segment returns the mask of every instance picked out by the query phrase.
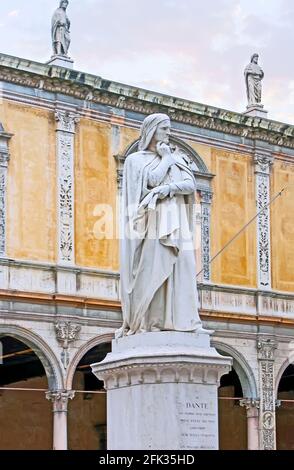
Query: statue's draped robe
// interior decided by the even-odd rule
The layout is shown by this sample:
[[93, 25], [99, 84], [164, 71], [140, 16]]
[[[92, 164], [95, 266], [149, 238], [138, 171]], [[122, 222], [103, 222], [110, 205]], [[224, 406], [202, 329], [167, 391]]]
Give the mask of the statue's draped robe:
[[263, 77], [263, 72], [261, 68], [258, 64], [250, 63], [245, 70], [245, 75], [247, 95], [249, 105], [255, 104], [261, 102], [261, 96], [262, 90], [261, 81]]
[[69, 35], [70, 22], [68, 18], [65, 10], [59, 7], [54, 13], [52, 20], [52, 26], [51, 30], [53, 46], [54, 44], [55, 46], [58, 42], [61, 43], [62, 50], [62, 54], [67, 55], [70, 43], [70, 33]]
[[123, 325], [117, 336], [148, 331], [170, 330], [183, 331], [196, 331], [201, 325], [198, 313], [198, 300], [196, 278], [196, 264], [192, 237], [193, 225], [193, 208], [195, 189], [195, 181], [193, 175], [184, 159], [180, 156], [177, 157], [177, 165], [172, 165], [161, 184], [172, 184], [172, 194], [161, 200], [152, 193], [149, 185], [150, 177], [161, 161], [154, 152], [142, 151], [129, 156], [125, 161], [123, 184], [123, 218], [124, 232], [121, 244], [121, 289], [122, 293]]

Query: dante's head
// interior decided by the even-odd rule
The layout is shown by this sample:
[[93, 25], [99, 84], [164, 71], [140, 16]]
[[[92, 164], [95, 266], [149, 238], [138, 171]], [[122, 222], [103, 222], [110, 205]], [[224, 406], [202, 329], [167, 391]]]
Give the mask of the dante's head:
[[256, 64], [258, 63], [259, 55], [256, 53], [252, 55], [251, 59], [251, 63], [256, 63]]
[[67, 9], [69, 2], [68, 0], [61, 0], [60, 3], [60, 8]]
[[159, 142], [169, 143], [171, 125], [169, 115], [157, 113], [147, 116], [143, 122], [141, 130], [141, 136], [139, 144], [139, 150], [143, 151], [148, 149], [151, 143], [153, 142], [156, 144]]

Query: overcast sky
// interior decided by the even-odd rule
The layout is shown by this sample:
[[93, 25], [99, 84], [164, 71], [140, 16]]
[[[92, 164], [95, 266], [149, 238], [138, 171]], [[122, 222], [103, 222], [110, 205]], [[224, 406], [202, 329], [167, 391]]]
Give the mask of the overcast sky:
[[[260, 55], [260, 63], [265, 73], [263, 84], [263, 102], [271, 119], [294, 123], [294, 0], [289, 0], [70, 0], [68, 14], [72, 24], [72, 40], [70, 54], [75, 61], [75, 68], [116, 81], [240, 112], [244, 111], [247, 104], [243, 74], [244, 68], [249, 62], [251, 54], [257, 51]], [[59, 0], [2, 0], [0, 4], [0, 26], [1, 52], [42, 62], [48, 60], [51, 55], [50, 25], [52, 13], [59, 4]]]

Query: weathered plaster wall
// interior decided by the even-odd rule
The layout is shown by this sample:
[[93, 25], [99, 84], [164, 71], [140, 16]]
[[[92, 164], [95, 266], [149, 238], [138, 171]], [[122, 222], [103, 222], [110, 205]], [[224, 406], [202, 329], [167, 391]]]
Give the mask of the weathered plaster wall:
[[272, 205], [271, 218], [272, 254], [272, 266], [273, 288], [278, 290], [294, 292], [294, 162], [292, 164], [281, 161], [276, 161], [272, 173], [272, 197], [283, 188], [288, 187], [281, 197]]
[[0, 107], [0, 118], [6, 130], [14, 134], [10, 144], [10, 157], [8, 176], [7, 217], [7, 253], [10, 258], [55, 262], [56, 256], [56, 169], [55, 152], [55, 125], [53, 113], [31, 107], [3, 101]]
[[[215, 176], [213, 183], [214, 198], [212, 208], [212, 256], [220, 251], [256, 213], [255, 196], [254, 175], [250, 156], [212, 149], [212, 164], [210, 170]], [[256, 224], [254, 223], [215, 260], [212, 266], [212, 278], [215, 283], [239, 285], [249, 287], [256, 287]]]

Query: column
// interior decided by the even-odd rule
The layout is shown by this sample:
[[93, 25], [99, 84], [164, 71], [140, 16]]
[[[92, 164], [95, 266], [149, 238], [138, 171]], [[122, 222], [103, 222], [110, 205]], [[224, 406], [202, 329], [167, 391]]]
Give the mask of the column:
[[0, 257], [6, 257], [6, 212], [7, 190], [7, 185], [8, 169], [9, 157], [8, 144], [10, 139], [12, 135], [5, 132], [1, 123], [0, 124]]
[[58, 229], [58, 264], [59, 268], [57, 272], [57, 285], [56, 289], [58, 293], [71, 295], [76, 293], [76, 273], [63, 268], [72, 267], [75, 263], [74, 217], [74, 167], [75, 157], [74, 153], [75, 147], [75, 126], [79, 119], [76, 114], [62, 110], [56, 110], [55, 116], [57, 124], [56, 133], [57, 155], [57, 213], [58, 221], [57, 225]]
[[259, 367], [260, 406], [259, 426], [260, 432], [260, 446], [261, 450], [276, 450], [276, 420], [275, 411], [276, 407], [274, 373], [274, 358], [277, 345], [273, 339], [267, 338], [259, 338], [257, 344]]
[[205, 282], [210, 282], [211, 278], [211, 268], [210, 264], [211, 254], [210, 250], [211, 226], [211, 205], [213, 194], [208, 188], [207, 190], [200, 190], [199, 192], [201, 199], [201, 246], [202, 258], [203, 280]]
[[259, 450], [259, 410], [260, 404], [259, 400], [250, 398], [246, 399], [240, 400], [240, 406], [246, 408], [247, 420], [247, 440], [248, 450]]
[[74, 398], [74, 391], [51, 391], [46, 393], [46, 398], [51, 401], [52, 401], [53, 405], [53, 450], [67, 450], [68, 445], [67, 438], [67, 422], [68, 400]]
[[57, 151], [58, 173], [58, 260], [60, 264], [67, 265], [72, 265], [75, 263], [74, 242], [74, 147], [75, 125], [78, 121], [78, 116], [73, 113], [61, 110], [57, 110], [55, 114], [57, 125], [56, 133], [57, 137]]
[[[259, 215], [257, 222], [257, 241], [258, 279], [258, 288], [267, 290], [271, 289], [271, 252], [270, 229], [270, 208], [268, 208]], [[256, 193], [256, 199], [257, 211], [259, 211], [270, 202], [270, 170], [273, 163], [273, 158], [271, 154], [261, 153], [255, 153], [254, 161], [255, 165]]]

